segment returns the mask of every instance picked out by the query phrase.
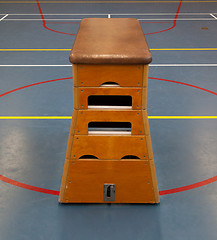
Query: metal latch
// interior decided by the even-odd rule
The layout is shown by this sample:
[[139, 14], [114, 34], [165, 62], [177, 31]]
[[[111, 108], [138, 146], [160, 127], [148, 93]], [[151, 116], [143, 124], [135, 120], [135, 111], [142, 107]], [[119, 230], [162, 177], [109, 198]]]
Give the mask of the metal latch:
[[104, 201], [115, 201], [115, 184], [104, 184]]

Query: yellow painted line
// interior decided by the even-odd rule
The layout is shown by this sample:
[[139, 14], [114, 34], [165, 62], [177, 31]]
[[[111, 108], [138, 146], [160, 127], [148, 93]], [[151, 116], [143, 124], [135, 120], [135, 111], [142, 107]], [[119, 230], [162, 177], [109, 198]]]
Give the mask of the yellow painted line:
[[[161, 48], [159, 49], [149, 49], [152, 51], [217, 51], [217, 48]], [[17, 52], [23, 51], [27, 51], [25, 52], [32, 51], [71, 51], [71, 49], [0, 49], [0, 51], [6, 52], [9, 51], [15, 51], [13, 52], [19, 51]]]
[[10, 120], [21, 120], [34, 119], [38, 120], [37, 119], [41, 120], [46, 119], [70, 119], [73, 117], [69, 116], [0, 116], [0, 120], [5, 120], [3, 119]]
[[[0, 116], [0, 120], [57, 120], [68, 119], [72, 119], [72, 117], [70, 116]], [[217, 116], [148, 116], [149, 119], [217, 119]]]
[[[59, 4], [66, 3], [79, 3], [83, 4], [90, 3], [112, 3], [110, 4], [119, 3], [177, 3], [181, 2], [177, 0], [175, 1], [114, 1], [116, 0], [112, 1], [112, 0], [110, 1], [106, 0], [108, 1], [103, 0], [105, 1], [39, 1], [39, 3], [61, 3]], [[195, 1], [185, 0], [187, 1], [183, 1], [183, 3], [216, 3], [217, 1], [211, 0], [205, 0]], [[33, 3], [37, 3], [34, 1], [0, 1], [0, 3], [28, 3], [32, 4]]]
[[149, 119], [217, 119], [217, 116], [148, 116]]
[[217, 49], [217, 48], [167, 48], [163, 49], [151, 49], [149, 50], [156, 51], [208, 51], [206, 50], [211, 51], [216, 51]]
[[0, 51], [71, 51], [71, 49], [0, 49]]

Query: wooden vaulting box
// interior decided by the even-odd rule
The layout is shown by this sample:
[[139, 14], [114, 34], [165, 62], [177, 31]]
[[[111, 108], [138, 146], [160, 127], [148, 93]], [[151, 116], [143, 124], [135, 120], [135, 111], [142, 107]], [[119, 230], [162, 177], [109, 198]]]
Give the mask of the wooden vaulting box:
[[73, 65], [73, 92], [74, 106], [63, 174], [59, 198], [59, 202], [65, 203], [159, 203], [159, 197], [148, 121], [147, 108], [148, 65], [152, 60], [150, 52], [140, 25], [136, 19], [93, 19], [83, 19], [70, 55], [70, 60]]

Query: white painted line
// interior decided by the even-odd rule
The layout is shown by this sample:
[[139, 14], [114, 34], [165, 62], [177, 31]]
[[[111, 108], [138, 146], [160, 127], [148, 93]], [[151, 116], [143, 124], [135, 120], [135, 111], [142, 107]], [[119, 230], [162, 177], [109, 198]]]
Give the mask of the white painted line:
[[111, 14], [108, 14], [108, 18], [111, 18]]
[[[211, 21], [216, 19], [204, 18], [179, 18], [175, 20], [180, 21]], [[174, 20], [173, 18], [169, 19], [153, 19], [150, 18], [146, 19], [137, 19], [140, 21], [164, 21], [169, 20], [174, 21]]]
[[68, 66], [72, 67], [72, 65], [0, 65], [0, 67], [70, 67]]
[[217, 64], [151, 64], [148, 66], [155, 67], [217, 67]]
[[[176, 15], [176, 13], [113, 13], [110, 15]], [[208, 15], [211, 13], [179, 13], [179, 15]], [[214, 14], [216, 14], [215, 12]]]
[[[210, 21], [215, 20], [217, 19], [211, 18], [184, 18], [182, 19], [177, 19], [177, 21]], [[5, 19], [3, 17], [2, 21], [4, 19], [4, 21], [44, 21], [41, 19]], [[167, 21], [171, 20], [169, 21], [174, 21], [174, 19], [172, 18], [160, 19], [162, 18], [158, 19], [153, 19], [149, 18], [147, 19], [137, 19], [140, 21]], [[75, 20], [80, 21], [83, 19], [43, 19], [46, 21], [77, 21]]]
[[[217, 64], [151, 64], [148, 66], [153, 67], [217, 67]], [[0, 65], [0, 67], [72, 67], [71, 63], [70, 65]]]
[[[43, 19], [39, 18], [40, 19], [6, 19], [3, 21], [43, 21]], [[80, 21], [83, 19], [44, 19], [44, 20], [49, 21], [77, 21], [75, 20]]]
[[[72, 16], [75, 15], [79, 16], [80, 15], [94, 15], [92, 16], [96, 15], [100, 15], [99, 16], [103, 15], [107, 15], [107, 13], [103, 13], [101, 14], [97, 13], [93, 14], [88, 13], [74, 14], [44, 14], [43, 12], [43, 15], [52, 15], [50, 16], [55, 15], [61, 15], [59, 16], [64, 15], [62, 16], [68, 15]], [[11, 15], [16, 16], [34, 16], [32, 15], [38, 16], [36, 15], [41, 16], [41, 14], [9, 14], [9, 15], [13, 16]], [[4, 14], [0, 14], [1, 15], [6, 15]], [[208, 14], [210, 14], [209, 12]]]
[[215, 15], [211, 14], [209, 15], [212, 16], [216, 21], [217, 19], [217, 17]]
[[[176, 13], [111, 13], [111, 15], [176, 15]], [[76, 15], [94, 15], [92, 16], [97, 15], [108, 15], [108, 13], [93, 13], [95, 14], [87, 13], [76, 13], [72, 14], [58, 13], [44, 14], [43, 12], [43, 15], [73, 15], [71, 16]], [[210, 15], [210, 13], [181, 13], [180, 11], [179, 15]], [[16, 16], [27, 15], [25, 16], [32, 15], [39, 15], [39, 16], [42, 14], [26, 14], [20, 13], [22, 14], [8, 14], [11, 15]], [[1, 15], [6, 15], [6, 13], [2, 14], [0, 14]], [[213, 14], [217, 14], [217, 13], [211, 13]]]
[[1, 18], [0, 21], [1, 21], [6, 18], [9, 14], [7, 14]]

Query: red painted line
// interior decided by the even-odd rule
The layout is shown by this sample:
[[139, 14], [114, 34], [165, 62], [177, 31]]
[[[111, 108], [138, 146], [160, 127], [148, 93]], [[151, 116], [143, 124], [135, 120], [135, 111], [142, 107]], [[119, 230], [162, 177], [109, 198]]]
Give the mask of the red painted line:
[[48, 30], [52, 31], [56, 33], [66, 34], [67, 35], [71, 35], [75, 36], [77, 34], [72, 34], [63, 32], [57, 31], [46, 26], [46, 22], [44, 17], [43, 14], [43, 13], [38, 0], [36, 0], [37, 4], [41, 17], [41, 18], [43, 22], [43, 27], [47, 29]]
[[192, 184], [185, 186], [177, 188], [171, 189], [160, 191], [159, 192], [160, 195], [164, 195], [176, 193], [185, 191], [194, 189], [200, 187], [204, 186], [217, 181], [217, 176], [214, 176], [214, 177], [207, 179], [203, 181]]
[[182, 82], [175, 81], [166, 79], [157, 78], [149, 77], [149, 79], [152, 79], [157, 80], [170, 82], [179, 84], [192, 87], [200, 90], [205, 91], [212, 94], [217, 95], [217, 93], [213, 91], [211, 91], [207, 89], [203, 88], [193, 85]]
[[[72, 34], [64, 32], [58, 31], [55, 30], [48, 27], [47, 27], [45, 19], [43, 15], [42, 9], [41, 9], [40, 5], [39, 0], [36, 0], [37, 4], [41, 17], [41, 18], [43, 22], [43, 27], [47, 29], [47, 30], [54, 31], [52, 32], [63, 34], [70, 35], [74, 36], [78, 34]], [[151, 35], [153, 34], [165, 32], [170, 30], [176, 27], [176, 22], [180, 11], [181, 5], [183, 0], [180, 0], [180, 1], [175, 17], [173, 22], [173, 26], [167, 29], [166, 29], [159, 31], [150, 33], [146, 33], [143, 35]], [[156, 22], [140, 22], [143, 23], [158, 23]], [[168, 23], [166, 22], [157, 22], [160, 23]], [[57, 24], [56, 22], [55, 24]], [[77, 22], [76, 23], [77, 25]]]
[[63, 78], [51, 80], [40, 82], [28, 85], [18, 88], [12, 90], [4, 93], [0, 95], [0, 97], [2, 97], [9, 94], [17, 91], [20, 90], [33, 86], [39, 85], [41, 84], [53, 82], [58, 81], [70, 79], [72, 79], [72, 77], [68, 78]]
[[165, 32], [170, 30], [176, 27], [176, 23], [180, 10], [182, 2], [182, 0], [180, 0], [180, 1], [176, 14], [173, 22], [173, 26], [169, 28], [159, 31], [150, 33], [146, 33], [143, 35], [152, 35], [153, 34]]
[[[213, 177], [209, 178], [200, 182], [199, 182], [181, 187], [165, 190], [159, 191], [159, 195], [164, 195], [176, 193], [186, 191], [204, 186], [217, 181], [217, 175]], [[0, 175], [0, 180], [2, 181], [10, 184], [16, 186], [26, 189], [43, 193], [55, 195], [59, 195], [59, 191], [56, 191], [37, 187], [22, 183], [11, 179], [4, 176]], [[195, 88], [212, 94], [217, 95], [217, 93], [204, 88], [201, 88], [197, 86], [181, 82], [166, 79], [149, 77], [149, 79], [151, 79], [169, 82], [175, 83]], [[2, 97], [13, 92], [30, 87], [46, 83], [70, 79], [72, 79], [71, 77], [69, 78], [63, 78], [46, 81], [41, 82], [32, 84], [15, 89], [7, 92], [0, 95], [0, 97]]]
[[26, 184], [13, 180], [2, 175], [0, 175], [0, 180], [2, 181], [18, 187], [26, 189], [33, 191], [49, 194], [54, 195], [59, 195], [59, 191], [52, 190], [48, 189], [42, 188], [37, 187]]

